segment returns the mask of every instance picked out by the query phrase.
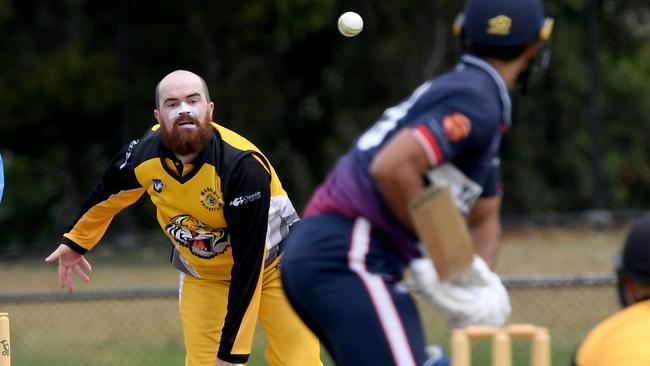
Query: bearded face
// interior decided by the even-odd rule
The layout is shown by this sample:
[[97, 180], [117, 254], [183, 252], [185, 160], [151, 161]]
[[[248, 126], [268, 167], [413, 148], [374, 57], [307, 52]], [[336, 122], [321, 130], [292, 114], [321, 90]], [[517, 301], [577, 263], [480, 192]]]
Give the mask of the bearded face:
[[174, 119], [163, 118], [161, 132], [162, 140], [163, 144], [175, 154], [180, 156], [198, 154], [208, 144], [212, 137], [213, 133], [213, 129], [210, 123], [210, 118], [206, 113], [201, 120], [197, 115], [191, 113], [183, 113], [176, 116], [169, 116]]
[[158, 83], [155, 94], [156, 104], [154, 115], [160, 126], [161, 135], [164, 146], [171, 150], [177, 157], [185, 162], [192, 159], [205, 148], [212, 138], [214, 133], [210, 122], [215, 105], [210, 101], [207, 86], [204, 80], [194, 73], [183, 70], [177, 70], [167, 75]]

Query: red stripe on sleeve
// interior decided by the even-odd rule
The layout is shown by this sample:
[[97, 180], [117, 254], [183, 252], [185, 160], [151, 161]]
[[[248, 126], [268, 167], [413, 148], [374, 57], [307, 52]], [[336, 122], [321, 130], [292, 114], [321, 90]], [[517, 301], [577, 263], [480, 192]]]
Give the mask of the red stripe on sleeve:
[[434, 137], [426, 127], [425, 125], [421, 124], [416, 127], [417, 132], [418, 132], [424, 137], [430, 148], [436, 160], [435, 164], [440, 164], [444, 161], [444, 157], [437, 141]]

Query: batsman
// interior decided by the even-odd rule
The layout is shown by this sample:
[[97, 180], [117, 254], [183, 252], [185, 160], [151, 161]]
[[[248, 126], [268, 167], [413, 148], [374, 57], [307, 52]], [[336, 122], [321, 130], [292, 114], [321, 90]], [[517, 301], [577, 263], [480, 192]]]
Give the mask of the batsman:
[[510, 93], [525, 82], [529, 71], [540, 58], [543, 44], [552, 31], [553, 20], [545, 17], [541, 0], [468, 0], [455, 26], [465, 53], [454, 69], [422, 84], [402, 102], [387, 109], [374, 125], [361, 135], [314, 192], [305, 209], [303, 219], [287, 239], [283, 264], [282, 279], [287, 296], [299, 315], [324, 344], [337, 365], [388, 365], [412, 366], [435, 363], [426, 355], [423, 331], [413, 299], [402, 282], [405, 270], [410, 268], [415, 286], [446, 314], [452, 327], [476, 324], [503, 326], [510, 314], [509, 297], [501, 281], [491, 268], [495, 266], [500, 237], [500, 210], [502, 198], [499, 152], [502, 134], [512, 126]]

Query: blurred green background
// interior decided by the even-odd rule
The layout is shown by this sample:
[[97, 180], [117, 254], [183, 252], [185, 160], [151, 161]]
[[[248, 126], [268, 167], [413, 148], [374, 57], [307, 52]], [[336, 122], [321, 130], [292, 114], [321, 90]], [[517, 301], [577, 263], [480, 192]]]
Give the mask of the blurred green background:
[[[142, 135], [153, 123], [153, 88], [166, 73], [182, 67], [202, 75], [209, 84], [217, 121], [249, 138], [269, 156], [299, 210], [315, 186], [361, 130], [371, 125], [384, 109], [406, 97], [419, 83], [452, 67], [461, 52], [450, 28], [463, 3], [459, 1], [282, 0], [212, 1], [187, 0], [181, 4], [173, 1], [0, 0], [0, 101], [0, 150], [6, 162], [6, 193], [0, 209], [0, 247], [55, 241], [76, 214], [81, 201], [122, 145]], [[627, 210], [644, 208], [650, 194], [648, 160], [650, 141], [650, 4], [638, 1], [546, 0], [547, 13], [556, 19], [550, 71], [537, 77], [528, 95], [517, 98], [514, 127], [503, 140], [504, 215], [526, 215], [553, 212], [579, 212], [589, 209]], [[118, 220], [119, 233], [156, 227], [152, 207], [145, 198]], [[366, 25], [359, 37], [345, 38], [336, 31], [337, 16], [350, 9], [362, 14]]]

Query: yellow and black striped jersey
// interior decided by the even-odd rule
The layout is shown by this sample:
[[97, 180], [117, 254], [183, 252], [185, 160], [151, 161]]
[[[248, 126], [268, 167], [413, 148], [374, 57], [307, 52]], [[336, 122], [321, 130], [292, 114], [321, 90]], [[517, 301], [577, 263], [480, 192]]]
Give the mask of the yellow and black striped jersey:
[[255, 307], [251, 302], [256, 292], [261, 290], [259, 284], [265, 254], [278, 245], [288, 234], [289, 226], [298, 220], [298, 216], [270, 163], [252, 143], [236, 133], [213, 122], [215, 134], [208, 145], [190, 164], [184, 164], [163, 146], [157, 124], [139, 140], [134, 140], [120, 152], [84, 202], [80, 213], [64, 236], [63, 242], [81, 255], [94, 247], [103, 236], [114, 216], [124, 208], [135, 203], [146, 191], [156, 207], [158, 223], [173, 244], [172, 262], [179, 269], [197, 278], [230, 281], [227, 312], [218, 356], [228, 359], [242, 319]]

